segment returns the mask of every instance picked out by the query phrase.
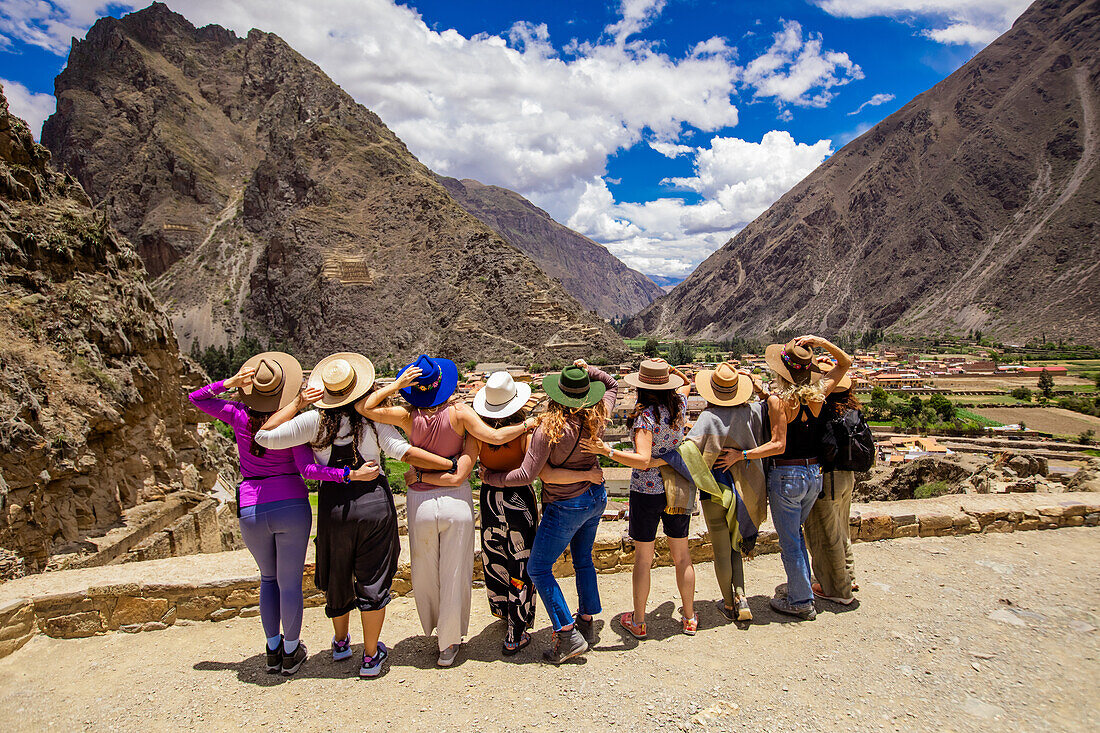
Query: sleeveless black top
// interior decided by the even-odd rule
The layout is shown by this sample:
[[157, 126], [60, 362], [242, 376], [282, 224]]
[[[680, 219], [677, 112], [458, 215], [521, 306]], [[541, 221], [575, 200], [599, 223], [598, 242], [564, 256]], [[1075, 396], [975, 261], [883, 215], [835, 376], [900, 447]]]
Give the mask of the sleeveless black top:
[[793, 421], [787, 424], [786, 445], [784, 452], [778, 459], [818, 459], [820, 454], [821, 441], [825, 420], [825, 410], [815, 417], [807, 405], [800, 405], [799, 413]]

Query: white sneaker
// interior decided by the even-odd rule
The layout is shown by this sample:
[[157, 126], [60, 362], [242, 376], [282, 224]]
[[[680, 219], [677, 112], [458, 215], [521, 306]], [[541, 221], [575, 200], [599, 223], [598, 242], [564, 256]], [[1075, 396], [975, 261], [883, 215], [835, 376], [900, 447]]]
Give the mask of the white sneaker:
[[460, 644], [453, 644], [439, 652], [437, 663], [438, 667], [451, 667], [457, 656], [459, 650]]

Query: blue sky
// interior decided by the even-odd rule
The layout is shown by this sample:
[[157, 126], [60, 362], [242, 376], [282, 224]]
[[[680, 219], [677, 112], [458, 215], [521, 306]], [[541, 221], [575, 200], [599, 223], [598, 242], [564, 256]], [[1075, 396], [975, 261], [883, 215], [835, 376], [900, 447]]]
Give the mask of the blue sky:
[[[564, 223], [599, 241], [627, 263], [650, 274], [680, 278], [840, 147], [951, 73], [1007, 28], [1027, 4], [1024, 0], [772, 0], [766, 3], [725, 0], [650, 0], [511, 2], [480, 0], [312, 0], [174, 0], [168, 5], [197, 25], [217, 23], [244, 35], [251, 26], [278, 33], [389, 124], [421, 160], [440, 173], [505, 186], [523, 193]], [[0, 77], [14, 111], [36, 126], [53, 110], [52, 79], [64, 64], [71, 35], [81, 37], [98, 15], [125, 13], [145, 2], [0, 0]]]

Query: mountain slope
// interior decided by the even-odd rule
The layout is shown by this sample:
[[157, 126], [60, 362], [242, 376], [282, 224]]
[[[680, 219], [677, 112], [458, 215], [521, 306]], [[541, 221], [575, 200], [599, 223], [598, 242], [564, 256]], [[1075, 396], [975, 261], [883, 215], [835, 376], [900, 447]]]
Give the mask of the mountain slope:
[[0, 92], [0, 284], [6, 301], [0, 316], [0, 485], [0, 580], [44, 568], [57, 548], [114, 525], [124, 509], [174, 490], [199, 488], [199, 472], [211, 483], [216, 468], [203, 451], [195, 422], [198, 414], [185, 403], [184, 383], [197, 381], [199, 374], [180, 356], [168, 319], [152, 299], [137, 252], [92, 209], [87, 195], [74, 180], [48, 168], [49, 151], [34, 143], [26, 123], [9, 115], [7, 101]]
[[541, 271], [534, 262], [456, 204], [428, 170], [382, 122], [276, 36], [253, 29], [244, 40], [217, 25], [198, 29], [160, 3], [120, 19], [100, 18], [84, 40], [75, 42], [66, 68], [56, 79], [57, 112], [44, 126], [43, 141], [136, 242], [155, 280], [155, 294], [166, 303], [182, 345], [220, 343], [248, 332], [270, 340], [287, 340], [306, 362], [336, 350], [360, 350], [378, 360], [396, 362], [426, 350], [459, 359], [545, 360], [595, 354], [617, 357], [626, 351], [620, 339]]
[[547, 213], [517, 193], [501, 187], [486, 185], [471, 179], [460, 180], [440, 176], [436, 177], [461, 207], [479, 219], [533, 259], [550, 276], [558, 279], [566, 290], [584, 306], [606, 318], [620, 318], [633, 315], [663, 294], [662, 290], [645, 275], [628, 267], [601, 245], [557, 222]]
[[625, 325], [624, 332], [719, 337], [736, 334], [758, 336], [782, 329], [832, 332], [884, 328], [903, 333], [962, 332], [975, 328], [1011, 341], [1039, 334], [1100, 341], [1100, 144], [1100, 61], [1100, 1], [1041, 1], [1031, 5], [1010, 30], [956, 72], [839, 151], [703, 263], [687, 280]]

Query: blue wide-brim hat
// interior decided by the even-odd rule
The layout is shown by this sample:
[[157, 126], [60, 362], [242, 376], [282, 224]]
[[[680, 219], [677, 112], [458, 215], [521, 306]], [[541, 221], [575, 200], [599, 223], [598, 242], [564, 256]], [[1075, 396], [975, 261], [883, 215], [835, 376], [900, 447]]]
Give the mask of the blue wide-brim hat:
[[450, 359], [432, 358], [422, 354], [414, 361], [401, 369], [397, 376], [414, 367], [419, 368], [423, 375], [409, 387], [399, 390], [403, 397], [416, 408], [431, 408], [444, 403], [454, 394], [458, 383], [458, 366]]

